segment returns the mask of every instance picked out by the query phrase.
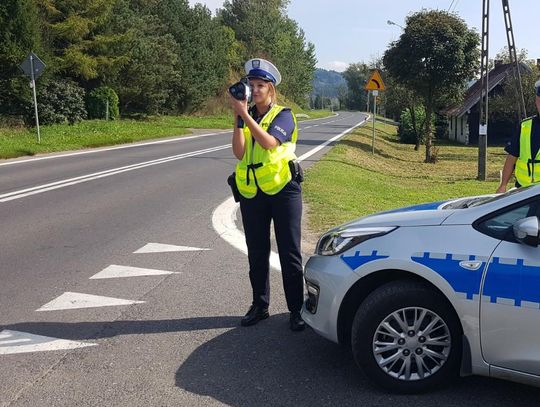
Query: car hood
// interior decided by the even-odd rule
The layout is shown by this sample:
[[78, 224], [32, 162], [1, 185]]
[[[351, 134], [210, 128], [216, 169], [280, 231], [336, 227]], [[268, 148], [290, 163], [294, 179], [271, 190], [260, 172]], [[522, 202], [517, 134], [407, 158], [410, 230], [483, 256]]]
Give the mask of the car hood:
[[494, 196], [491, 194], [489, 195], [474, 196], [442, 201], [432, 202], [390, 210], [363, 217], [350, 222], [340, 227], [341, 228], [353, 226], [433, 226], [442, 224], [449, 216], [456, 212], [477, 204]]
[[399, 212], [395, 211], [387, 212], [366, 216], [355, 220], [341, 226], [340, 229], [355, 226], [434, 226], [442, 224], [455, 210], [419, 210], [417, 211], [405, 211]]

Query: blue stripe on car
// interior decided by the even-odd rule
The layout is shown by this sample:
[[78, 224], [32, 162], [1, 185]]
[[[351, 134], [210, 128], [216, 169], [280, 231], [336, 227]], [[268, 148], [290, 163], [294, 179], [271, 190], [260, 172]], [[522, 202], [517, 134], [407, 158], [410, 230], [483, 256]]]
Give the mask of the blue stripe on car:
[[[467, 299], [472, 299], [474, 294], [479, 294], [481, 279], [485, 264], [485, 262], [476, 270], [466, 270], [460, 266], [460, 262], [463, 261], [463, 256], [457, 256], [455, 260], [451, 254], [445, 254], [443, 258], [430, 257], [430, 253], [425, 252], [422, 257], [411, 257], [412, 261], [422, 264], [436, 272], [444, 278], [452, 287], [456, 292], [465, 293]], [[471, 261], [476, 260], [476, 256], [472, 255], [467, 257]], [[439, 257], [440, 255], [434, 254]]]
[[399, 208], [379, 213], [377, 214], [387, 214], [391, 213], [408, 212], [414, 211], [429, 210], [435, 210], [442, 204], [449, 201], [437, 201], [439, 202], [434, 202], [416, 205], [407, 207]]
[[363, 265], [369, 262], [380, 259], [388, 258], [390, 256], [384, 255], [377, 255], [377, 251], [373, 251], [370, 255], [360, 255], [360, 251], [356, 251], [355, 256], [349, 256], [341, 255], [340, 258], [353, 270], [354, 270]]

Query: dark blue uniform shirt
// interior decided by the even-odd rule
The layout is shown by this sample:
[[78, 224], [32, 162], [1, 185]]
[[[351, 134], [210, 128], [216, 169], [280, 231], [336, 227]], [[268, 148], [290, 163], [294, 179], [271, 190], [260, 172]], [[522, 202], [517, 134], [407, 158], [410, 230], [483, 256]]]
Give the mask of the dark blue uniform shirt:
[[[292, 134], [295, 128], [295, 125], [292, 111], [288, 108], [284, 108], [274, 119], [271, 123], [267, 131], [271, 135], [277, 139], [281, 144], [288, 142], [292, 140]], [[259, 124], [262, 119], [265, 115], [259, 116], [257, 114], [256, 108], [254, 105], [250, 110], [251, 115]]]
[[[540, 149], [540, 118], [538, 114], [533, 117], [531, 133], [531, 150], [532, 158], [535, 158], [537, 154]], [[515, 157], [519, 157], [520, 153], [520, 134], [513, 137], [509, 144], [505, 147], [505, 151], [509, 154]], [[526, 159], [531, 158], [530, 156]]]

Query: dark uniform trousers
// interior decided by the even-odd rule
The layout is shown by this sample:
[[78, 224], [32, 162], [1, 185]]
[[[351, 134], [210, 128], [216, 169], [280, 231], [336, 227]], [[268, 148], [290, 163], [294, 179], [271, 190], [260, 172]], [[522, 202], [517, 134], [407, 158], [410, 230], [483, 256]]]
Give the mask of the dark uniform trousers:
[[246, 241], [248, 249], [249, 269], [249, 276], [253, 291], [253, 304], [264, 307], [268, 307], [270, 299], [269, 268], [270, 270], [269, 259], [271, 247], [270, 240], [270, 224], [273, 219], [275, 233], [281, 266], [284, 289], [288, 308], [290, 312], [300, 311], [303, 303], [303, 271], [301, 255], [301, 224], [302, 206], [301, 185], [295, 180], [291, 180], [277, 195], [268, 195], [259, 190], [256, 196], [250, 199], [241, 197], [240, 204]]

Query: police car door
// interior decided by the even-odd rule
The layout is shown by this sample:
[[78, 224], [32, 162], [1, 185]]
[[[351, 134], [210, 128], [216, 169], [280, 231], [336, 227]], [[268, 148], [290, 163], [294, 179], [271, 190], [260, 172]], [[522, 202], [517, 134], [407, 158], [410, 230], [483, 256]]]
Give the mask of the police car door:
[[493, 237], [502, 239], [496, 248], [488, 265], [482, 285], [480, 309], [481, 340], [483, 357], [492, 367], [492, 375], [502, 375], [503, 370], [497, 370], [494, 366], [540, 375], [540, 247], [535, 247], [520, 243], [514, 237], [513, 226], [516, 221], [531, 216], [538, 216], [538, 200], [529, 200], [504, 209], [483, 220], [477, 225], [477, 229]]

